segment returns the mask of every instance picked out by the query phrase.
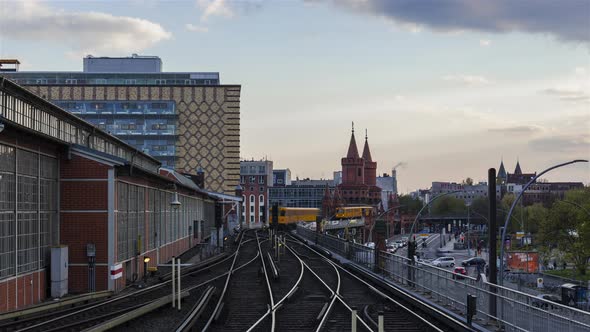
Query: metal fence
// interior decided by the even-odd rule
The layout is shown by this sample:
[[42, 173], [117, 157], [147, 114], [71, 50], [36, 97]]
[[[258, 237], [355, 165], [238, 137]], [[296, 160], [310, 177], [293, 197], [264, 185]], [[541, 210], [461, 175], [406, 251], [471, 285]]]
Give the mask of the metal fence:
[[[376, 250], [335, 237], [298, 227], [298, 234], [339, 255], [376, 272], [385, 278], [406, 289], [416, 292], [446, 308], [460, 314], [466, 314], [466, 295], [475, 295], [477, 299], [477, 313], [475, 318], [481, 324], [488, 324], [507, 331], [566, 331], [570, 332], [579, 331], [590, 331], [590, 313], [578, 309], [541, 299], [532, 295], [523, 293], [516, 290], [491, 284], [483, 277], [478, 280], [469, 276], [459, 276], [450, 271], [424, 263], [416, 262], [398, 255]], [[496, 297], [496, 315], [490, 315], [490, 297]], [[373, 258], [378, 252], [378, 262]]]

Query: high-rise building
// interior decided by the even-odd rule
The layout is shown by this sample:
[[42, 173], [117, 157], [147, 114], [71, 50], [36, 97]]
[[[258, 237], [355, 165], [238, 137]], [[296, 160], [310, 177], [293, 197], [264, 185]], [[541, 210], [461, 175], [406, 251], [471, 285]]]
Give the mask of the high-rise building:
[[15, 70], [1, 70], [0, 74], [21, 85], [45, 99], [118, 137], [127, 143], [159, 160], [164, 167], [173, 168], [182, 172], [195, 173], [199, 167], [204, 169], [206, 189], [232, 195], [239, 181], [240, 117], [240, 85], [221, 85], [218, 72], [162, 72], [162, 60], [158, 57], [134, 55], [130, 57], [84, 57], [84, 70], [80, 72], [27, 72]]

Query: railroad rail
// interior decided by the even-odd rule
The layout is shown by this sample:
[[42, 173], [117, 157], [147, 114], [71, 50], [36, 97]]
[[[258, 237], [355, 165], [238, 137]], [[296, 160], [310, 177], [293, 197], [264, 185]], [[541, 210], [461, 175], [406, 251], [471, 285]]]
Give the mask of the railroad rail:
[[[109, 299], [81, 306], [56, 311], [46, 312], [17, 320], [6, 320], [0, 322], [0, 331], [77, 331], [95, 326], [119, 316], [148, 305], [170, 294], [169, 284], [172, 281], [168, 279], [159, 283], [128, 294], [116, 296]], [[183, 271], [182, 276], [184, 290], [192, 290], [203, 286], [219, 278], [221, 274], [227, 274], [228, 264], [235, 255], [235, 253], [217, 261], [208, 261], [206, 265], [201, 265], [187, 271]]]

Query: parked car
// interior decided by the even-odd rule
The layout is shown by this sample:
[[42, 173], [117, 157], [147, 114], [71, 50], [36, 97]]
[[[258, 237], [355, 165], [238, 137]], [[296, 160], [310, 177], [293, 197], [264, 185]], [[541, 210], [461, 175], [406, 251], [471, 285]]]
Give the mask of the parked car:
[[453, 279], [464, 279], [464, 275], [465, 277], [467, 274], [465, 267], [455, 267], [453, 273]]
[[473, 257], [466, 260], [462, 261], [461, 265], [465, 267], [470, 266], [477, 266], [475, 265], [485, 266], [486, 262], [483, 258], [479, 257]]
[[455, 265], [455, 258], [453, 257], [441, 257], [432, 261], [432, 265], [439, 267], [454, 267]]
[[391, 253], [395, 253], [397, 250], [397, 246], [396, 246], [393, 244], [388, 244], [386, 247], [387, 252]]
[[398, 248], [401, 248], [405, 246], [404, 242], [402, 240], [398, 240], [394, 243], [396, 243]]
[[368, 242], [364, 244], [365, 246], [371, 248], [369, 249], [374, 249], [375, 247], [375, 243], [373, 242]]
[[552, 294], [540, 294], [535, 297], [537, 298], [532, 301], [532, 305], [539, 308], [546, 310], [549, 309], [553, 309], [557, 307], [552, 304], [553, 303], [561, 303], [561, 299], [557, 296]]

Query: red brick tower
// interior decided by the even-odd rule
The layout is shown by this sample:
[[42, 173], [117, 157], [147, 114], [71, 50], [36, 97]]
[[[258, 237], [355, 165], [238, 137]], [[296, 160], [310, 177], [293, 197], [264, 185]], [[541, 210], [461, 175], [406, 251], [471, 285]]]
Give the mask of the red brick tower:
[[364, 183], [369, 186], [376, 186], [376, 179], [377, 163], [372, 161], [372, 159], [368, 143], [368, 135], [366, 134], [364, 147], [363, 152], [362, 159], [364, 159]]
[[354, 124], [353, 124], [351, 137], [347, 154], [347, 156], [341, 159], [342, 171], [342, 186], [356, 186], [364, 184], [364, 163], [363, 159], [359, 157], [358, 151], [354, 134]]

